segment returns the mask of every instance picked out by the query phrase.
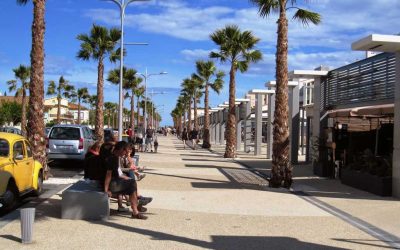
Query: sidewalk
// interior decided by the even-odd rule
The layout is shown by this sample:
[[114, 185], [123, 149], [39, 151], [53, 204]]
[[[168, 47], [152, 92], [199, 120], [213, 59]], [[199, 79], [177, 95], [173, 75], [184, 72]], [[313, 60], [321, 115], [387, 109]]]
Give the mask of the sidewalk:
[[[141, 153], [140, 164], [146, 166], [147, 177], [138, 183], [140, 193], [155, 198], [147, 207], [149, 219], [145, 221], [131, 220], [129, 213], [116, 213], [117, 204], [112, 203], [111, 219], [107, 221], [77, 221], [60, 219], [61, 210], [59, 193], [55, 195], [37, 207], [36, 221], [34, 227], [34, 243], [28, 246], [20, 245], [20, 224], [18, 219], [0, 229], [0, 249], [7, 249], [184, 249], [353, 249], [375, 249], [390, 248], [390, 246], [322, 208], [299, 195], [284, 189], [272, 189], [267, 186], [267, 181], [235, 162], [224, 158], [207, 150], [200, 150], [183, 149], [182, 143], [173, 137], [159, 137], [159, 153]], [[363, 206], [363, 210], [374, 210], [382, 204], [393, 204], [388, 209], [396, 208], [400, 211], [398, 201], [379, 199], [354, 199], [352, 195], [341, 197], [342, 193], [333, 198], [323, 189], [318, 189], [317, 198], [327, 202], [333, 199], [340, 205], [344, 204], [356, 212], [362, 209], [352, 207]], [[383, 214], [393, 221], [397, 219], [391, 210]], [[304, 182], [303, 186], [312, 187], [312, 182]], [[308, 180], [315, 177], [299, 177]], [[265, 168], [262, 163], [258, 168]], [[314, 192], [308, 188], [306, 192]]]
[[[298, 164], [294, 166], [294, 183], [292, 187], [295, 193], [306, 196], [305, 199], [329, 212], [362, 229], [373, 234], [378, 233], [388, 241], [395, 241], [397, 247], [400, 247], [400, 223], [397, 217], [400, 211], [400, 200], [389, 197], [383, 197], [359, 190], [343, 184], [338, 180], [319, 177], [314, 175], [311, 165]], [[267, 160], [265, 154], [255, 156], [253, 152], [249, 153], [239, 152], [235, 161], [247, 167], [251, 170], [258, 172], [265, 176], [270, 176], [270, 172], [272, 167], [272, 160]], [[218, 145], [213, 147], [212, 151], [222, 156], [226, 150], [224, 145]]]

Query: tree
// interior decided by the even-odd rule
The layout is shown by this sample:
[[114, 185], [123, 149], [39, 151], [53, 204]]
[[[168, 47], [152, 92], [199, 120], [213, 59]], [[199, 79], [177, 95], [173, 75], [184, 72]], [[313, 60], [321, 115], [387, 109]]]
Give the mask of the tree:
[[141, 100], [139, 99], [144, 97], [144, 93], [145, 89], [144, 86], [139, 86], [141, 87], [137, 87], [133, 92], [137, 99], [136, 98], [137, 106], [137, 126], [139, 126], [140, 120], [140, 110], [139, 112], [140, 107], [139, 102]]
[[68, 81], [64, 79], [62, 75], [59, 79], [58, 84], [55, 83], [55, 81], [49, 81], [49, 85], [47, 91], [47, 95], [56, 95], [57, 97], [57, 124], [61, 124], [61, 103], [62, 97], [69, 98], [73, 95], [74, 90], [74, 86], [70, 85]]
[[87, 88], [79, 88], [76, 92], [76, 97], [78, 101], [78, 124], [82, 123], [81, 122], [81, 115], [80, 117], [81, 109], [81, 102], [87, 103], [90, 97], [89, 93]]
[[[289, 140], [289, 130], [288, 126], [289, 122], [288, 93], [288, 64], [287, 60], [288, 54], [288, 21], [286, 15], [286, 10], [293, 9], [297, 10], [292, 18], [306, 25], [310, 23], [319, 24], [321, 20], [320, 14], [296, 7], [296, 0], [249, 0], [259, 7], [259, 15], [266, 18], [273, 11], [279, 13], [278, 26], [277, 31], [278, 35], [277, 40], [276, 65], [276, 93], [273, 129], [273, 155], [271, 176], [270, 183], [270, 187], [279, 187], [283, 186], [289, 188], [292, 183], [292, 172], [293, 168], [290, 163], [289, 154], [290, 141]], [[288, 2], [290, 6], [288, 8]]]
[[115, 50], [115, 46], [119, 41], [121, 37], [121, 31], [117, 29], [113, 28], [109, 30], [107, 28], [95, 25], [93, 25], [89, 35], [85, 34], [81, 34], [77, 36], [77, 40], [81, 41], [80, 49], [77, 55], [77, 58], [87, 61], [92, 59], [98, 62], [97, 98], [96, 109], [95, 134], [97, 138], [99, 138], [100, 142], [103, 142], [104, 138], [104, 129], [103, 131], [104, 123], [103, 109], [104, 101], [103, 89], [104, 87], [104, 58], [108, 55], [111, 62], [115, 62], [117, 59], [120, 52], [120, 49]]
[[[18, 68], [13, 69], [14, 74], [15, 76], [15, 80], [11, 80], [6, 83], [9, 85], [9, 91], [16, 91], [15, 97], [16, 96], [17, 97], [22, 95], [22, 109], [21, 126], [22, 136], [26, 136], [27, 127], [26, 129], [27, 122], [27, 116], [26, 112], [27, 104], [27, 96], [26, 92], [29, 88], [30, 71], [31, 71], [29, 66], [20, 65]], [[20, 82], [20, 87], [17, 87], [18, 81]]]
[[[44, 46], [45, 20], [45, 6], [46, 0], [33, 0], [32, 44], [32, 47], [30, 55], [31, 59], [31, 71], [29, 88], [29, 92], [28, 127], [30, 128], [28, 131], [28, 139], [32, 146], [33, 157], [43, 165], [44, 169], [44, 179], [47, 179], [47, 175], [49, 171], [47, 163], [46, 148], [46, 143], [44, 130], [45, 126], [44, 121]], [[27, 4], [28, 0], [17, 0], [17, 4], [23, 5]]]
[[[133, 130], [135, 126], [134, 108], [135, 104], [134, 96], [135, 98], [135, 91], [138, 87], [141, 82], [142, 82], [142, 78], [136, 76], [137, 71], [134, 69], [128, 69], [124, 67], [123, 70], [123, 88], [128, 91], [126, 96], [124, 96], [130, 98], [131, 110], [130, 125]], [[120, 82], [120, 69], [114, 69], [109, 72], [107, 80], [114, 84], [119, 84]]]
[[223, 63], [228, 61], [231, 65], [229, 75], [230, 75], [229, 88], [229, 108], [226, 135], [227, 142], [224, 157], [227, 158], [234, 158], [236, 154], [235, 146], [236, 144], [236, 121], [235, 102], [236, 84], [235, 75], [237, 70], [243, 73], [248, 70], [250, 62], [255, 63], [262, 59], [261, 51], [253, 49], [260, 40], [254, 36], [251, 31], [246, 31], [242, 32], [237, 25], [227, 25], [225, 28], [217, 30], [209, 36], [219, 47], [219, 52], [211, 52], [209, 57], [218, 59]]
[[88, 99], [87, 100], [88, 103], [90, 107], [89, 114], [89, 124], [94, 124], [94, 116], [93, 112], [95, 112], [96, 105], [97, 101], [97, 95], [90, 95]]
[[[205, 108], [204, 117], [203, 143], [202, 148], [211, 148], [210, 139], [210, 133], [209, 128], [210, 124], [209, 113], [209, 87], [218, 94], [223, 87], [224, 81], [223, 79], [226, 74], [222, 71], [217, 71], [215, 64], [211, 61], [204, 61], [200, 60], [196, 62], [197, 75], [196, 73], [197, 77], [200, 80], [201, 84], [204, 89], [204, 110]], [[211, 79], [215, 76], [214, 80]]]
[[110, 102], [105, 102], [104, 104], [104, 108], [106, 112], [108, 115], [107, 114], [108, 120], [108, 128], [110, 128], [112, 124], [111, 123], [112, 114], [114, 106], [114, 103]]
[[22, 116], [22, 105], [18, 103], [15, 101], [11, 102], [1, 102], [0, 109], [0, 125], [4, 125], [6, 123], [11, 123], [16, 124], [21, 122]]

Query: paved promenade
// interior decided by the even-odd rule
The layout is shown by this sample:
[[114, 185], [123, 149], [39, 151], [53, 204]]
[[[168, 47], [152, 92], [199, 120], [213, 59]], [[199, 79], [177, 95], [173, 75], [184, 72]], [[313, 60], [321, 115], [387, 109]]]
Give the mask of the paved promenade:
[[[183, 149], [182, 143], [173, 137], [159, 137], [159, 153], [141, 153], [140, 164], [147, 166], [147, 177], [138, 183], [140, 193], [155, 198], [148, 206], [148, 220], [144, 221], [130, 219], [130, 213], [116, 213], [117, 204], [112, 203], [111, 219], [107, 221], [77, 221], [60, 219], [61, 209], [61, 198], [58, 193], [37, 206], [37, 219], [34, 226], [34, 243], [28, 246], [20, 245], [20, 221], [15, 220], [0, 228], [0, 249], [205, 249], [373, 249], [394, 248], [398, 244], [396, 236], [400, 238], [400, 224], [397, 216], [400, 210], [400, 202], [392, 199], [384, 199], [345, 187], [336, 181], [317, 178], [312, 176], [308, 167], [304, 166], [297, 168], [294, 190], [278, 189], [270, 189], [266, 180], [240, 164], [245, 164], [268, 174], [268, 161], [242, 154], [237, 160], [228, 160], [221, 157], [222, 148], [215, 147], [215, 151]], [[365, 225], [374, 226], [376, 230], [362, 229]], [[342, 215], [348, 215], [354, 220], [348, 220]], [[374, 232], [379, 232], [378, 238], [373, 236]]]

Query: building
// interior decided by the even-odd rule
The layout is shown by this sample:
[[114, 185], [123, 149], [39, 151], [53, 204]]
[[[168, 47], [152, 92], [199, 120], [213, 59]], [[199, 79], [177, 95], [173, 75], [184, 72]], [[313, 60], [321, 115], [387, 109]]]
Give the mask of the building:
[[[73, 103], [69, 103], [67, 99], [61, 98], [60, 109], [60, 119], [62, 124], [73, 124], [77, 123], [78, 119], [78, 105]], [[57, 96], [56, 97], [48, 98], [44, 100], [44, 114], [45, 124], [57, 120], [58, 102]], [[81, 105], [81, 123], [88, 123], [89, 119], [89, 110]]]

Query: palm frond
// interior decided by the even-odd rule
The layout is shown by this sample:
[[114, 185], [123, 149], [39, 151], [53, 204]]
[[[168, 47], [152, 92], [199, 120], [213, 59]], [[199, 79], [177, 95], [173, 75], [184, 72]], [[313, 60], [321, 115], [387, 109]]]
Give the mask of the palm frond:
[[309, 11], [304, 9], [298, 9], [293, 17], [294, 20], [296, 20], [300, 21], [303, 25], [308, 26], [310, 22], [314, 24], [315, 25], [319, 24], [321, 21], [321, 17], [318, 13]]
[[278, 0], [250, 0], [250, 2], [258, 6], [258, 10], [259, 14], [261, 17], [265, 17], [269, 16], [272, 11], [274, 12], [278, 12], [279, 11], [280, 3]]

